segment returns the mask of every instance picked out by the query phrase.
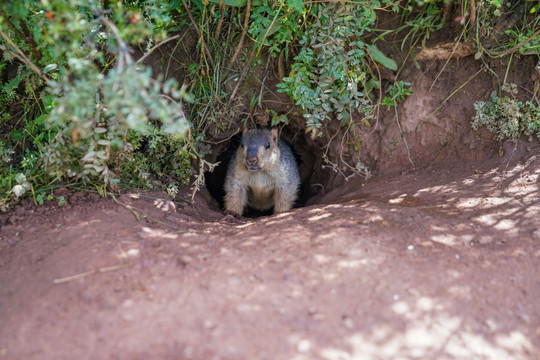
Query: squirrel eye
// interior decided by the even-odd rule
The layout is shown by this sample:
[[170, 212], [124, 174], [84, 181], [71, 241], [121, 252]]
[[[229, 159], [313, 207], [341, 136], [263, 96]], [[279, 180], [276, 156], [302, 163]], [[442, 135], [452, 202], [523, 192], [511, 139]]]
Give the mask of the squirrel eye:
[[244, 144], [242, 143], [240, 143], [240, 147], [243, 148], [244, 148]]
[[270, 144], [268, 141], [265, 146], [267, 150], [268, 149], [270, 148]]

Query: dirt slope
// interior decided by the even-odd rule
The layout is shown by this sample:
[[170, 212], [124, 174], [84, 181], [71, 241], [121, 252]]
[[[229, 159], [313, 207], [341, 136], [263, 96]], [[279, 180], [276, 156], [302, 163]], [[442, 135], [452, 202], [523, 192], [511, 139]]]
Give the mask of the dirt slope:
[[540, 351], [540, 249], [540, 162], [537, 150], [488, 162], [446, 163], [390, 177], [372, 179], [366, 184], [352, 182], [326, 196], [324, 203], [294, 210], [286, 214], [237, 221], [211, 209], [202, 197], [197, 197], [195, 206], [182, 207], [156, 198], [163, 194], [136, 194], [119, 196], [119, 202], [132, 205], [141, 219], [112, 200], [82, 193], [68, 195], [69, 203], [65, 208], [43, 207], [36, 209], [28, 203], [0, 221], [0, 359], [427, 359], [534, 359]]

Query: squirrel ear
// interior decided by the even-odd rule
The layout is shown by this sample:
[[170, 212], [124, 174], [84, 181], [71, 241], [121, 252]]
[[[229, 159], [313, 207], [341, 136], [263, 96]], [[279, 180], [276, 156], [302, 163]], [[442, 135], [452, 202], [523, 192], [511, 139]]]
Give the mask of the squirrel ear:
[[248, 130], [247, 126], [246, 128], [245, 126], [242, 133], [242, 136], [245, 135]]
[[276, 128], [272, 128], [271, 131], [272, 136], [272, 140], [275, 142], [277, 142], [278, 138], [278, 130]]

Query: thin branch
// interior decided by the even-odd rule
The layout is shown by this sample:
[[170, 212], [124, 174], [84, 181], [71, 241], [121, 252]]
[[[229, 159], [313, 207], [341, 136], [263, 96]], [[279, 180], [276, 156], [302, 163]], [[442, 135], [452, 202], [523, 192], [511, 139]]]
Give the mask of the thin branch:
[[121, 72], [123, 65], [123, 61], [125, 61], [127, 65], [130, 65], [132, 61], [130, 54], [131, 50], [127, 44], [123, 40], [120, 35], [117, 27], [108, 19], [103, 15], [99, 15], [100, 20], [109, 28], [115, 37], [118, 43], [119, 51], [118, 57], [119, 59], [118, 68]]
[[19, 17], [17, 17], [20, 24], [22, 30], [26, 37], [25, 39], [28, 43], [30, 47], [32, 52], [38, 61], [39, 60], [40, 60], [42, 56], [41, 52], [38, 50], [38, 46], [32, 34], [24, 20]]
[[181, 37], [180, 35], [176, 35], [162, 41], [154, 46], [145, 54], [138, 60], [137, 59], [136, 63], [140, 63], [146, 59], [153, 51], [162, 45], [170, 41], [177, 39]]
[[224, 18], [226, 6], [224, 5], [223, 0], [220, 0], [219, 6], [220, 14], [214, 37], [217, 40], [220, 34]]
[[471, 24], [474, 24], [476, 19], [476, 7], [475, 0], [471, 0], [470, 7], [470, 20], [469, 20]]
[[245, 37], [248, 30], [250, 13], [251, 5], [251, 0], [247, 0], [245, 17], [244, 20], [241, 37], [235, 52], [232, 58], [228, 68], [230, 71], [237, 60], [242, 48]]
[[258, 104], [259, 108], [262, 108], [262, 104], [261, 101], [262, 101], [264, 85], [269, 73], [269, 65], [271, 60], [271, 56], [269, 54], [268, 57], [265, 69], [264, 75], [262, 81], [259, 95]]
[[125, 264], [121, 265], [117, 265], [115, 266], [98, 268], [98, 269], [75, 275], [62, 278], [58, 278], [53, 280], [53, 284], [59, 284], [73, 281], [85, 278], [94, 274], [101, 273], [105, 273], [115, 271], [122, 269], [127, 268], [128, 264]]
[[21, 61], [21, 62], [25, 63], [24, 57], [23, 59], [18, 53], [12, 51], [4, 46], [0, 44], [0, 50], [4, 51], [10, 54]]
[[118, 43], [118, 48], [119, 52], [118, 57], [117, 68], [119, 72], [122, 72], [124, 64], [124, 62], [129, 66], [132, 62], [131, 56], [128, 54], [133, 51], [125, 42], [120, 35], [119, 29], [104, 15], [107, 13], [97, 8], [94, 1], [90, 0], [90, 4], [93, 12], [101, 21], [105, 25], [109, 28]]
[[[226, 54], [228, 53], [229, 48], [228, 44], [230, 44], [230, 39], [232, 26], [228, 26], [227, 35], [225, 43], [225, 46], [222, 53], [226, 55], [222, 57], [221, 65], [220, 68], [225, 68], [225, 59], [227, 58]], [[233, 8], [230, 15], [231, 19], [233, 18], [235, 12], [235, 8]], [[226, 76], [222, 77], [225, 78], [226, 78]]]
[[19, 56], [16, 57], [31, 68], [30, 69], [40, 76], [45, 82], [49, 82], [49, 78], [44, 74], [42, 72], [22, 51], [7, 35], [7, 34], [0, 30], [0, 36], [5, 39], [8, 44], [16, 51]]
[[231, 105], [232, 101], [236, 95], [242, 82], [250, 68], [252, 62], [255, 57], [256, 53], [257, 53], [256, 48], [253, 48], [249, 58], [245, 65], [243, 70], [232, 92], [227, 105], [227, 109]]
[[[453, 55], [456, 49], [458, 44], [459, 44], [461, 39], [464, 34], [464, 31], [462, 31], [457, 41], [456, 40], [456, 45], [452, 50], [452, 52], [446, 61], [443, 67], [439, 72], [435, 78], [429, 90], [430, 94], [431, 92], [433, 87], [440, 76], [445, 69]], [[467, 22], [465, 26], [466, 27], [468, 26], [470, 22]]]
[[486, 52], [491, 56], [501, 56], [506, 55], [513, 52], [517, 50], [522, 46], [529, 42], [537, 36], [540, 35], [540, 29], [527, 39], [523, 41], [511, 48], [504, 51], [490, 51], [486, 49]]
[[190, 10], [185, 1], [186, 0], [182, 0], [183, 5], [187, 13], [189, 18], [197, 33], [201, 42], [207, 57], [212, 67], [215, 67], [215, 63], [213, 58], [208, 48], [207, 47], [203, 37], [202, 33], [194, 19]]
[[481, 72], [485, 70], [485, 66], [482, 66], [477, 72], [470, 77], [461, 85], [452, 92], [442, 103], [425, 118], [419, 121], [416, 127], [416, 130], [418, 130], [419, 126], [423, 125], [423, 124], [428, 122], [442, 107], [451, 98], [465, 86], [472, 80]]
[[21, 39], [25, 41], [29, 46], [32, 53], [37, 60], [41, 60], [41, 54], [37, 49], [37, 45], [34, 40], [30, 34], [30, 37], [28, 36], [29, 32], [28, 28], [26, 26], [23, 21], [20, 22], [22, 28], [23, 26], [23, 30], [24, 34], [19, 31], [15, 25], [9, 18], [9, 17], [4, 18], [4, 19], [9, 28]]
[[[236, 94], [243, 80], [247, 74], [248, 70], [249, 70], [254, 59], [258, 55], [261, 50], [271, 28], [276, 21], [279, 14], [283, 5], [281, 5], [277, 12], [261, 40], [260, 45], [257, 50], [256, 48], [257, 42], [254, 43], [252, 51], [248, 60], [244, 67], [244, 68], [229, 99], [227, 107], [231, 105], [232, 101]], [[284, 14], [280, 19], [285, 17], [288, 14]], [[248, 4], [251, 2], [248, 0]], [[247, 31], [246, 29], [243, 30]]]

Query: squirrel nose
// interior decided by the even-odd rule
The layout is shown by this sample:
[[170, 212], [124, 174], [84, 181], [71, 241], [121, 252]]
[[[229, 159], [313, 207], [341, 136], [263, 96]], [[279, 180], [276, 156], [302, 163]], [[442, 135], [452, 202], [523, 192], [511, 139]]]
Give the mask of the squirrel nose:
[[256, 166], [258, 162], [257, 158], [255, 157], [251, 158], [247, 158], [246, 161], [247, 165], [250, 166]]

